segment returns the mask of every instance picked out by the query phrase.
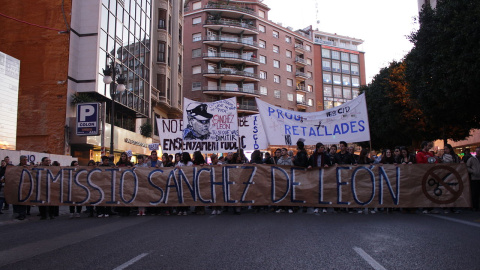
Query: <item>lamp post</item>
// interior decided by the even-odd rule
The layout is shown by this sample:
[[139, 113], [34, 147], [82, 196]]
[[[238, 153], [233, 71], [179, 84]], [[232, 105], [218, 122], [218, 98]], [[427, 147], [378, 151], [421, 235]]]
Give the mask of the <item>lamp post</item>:
[[[126, 88], [124, 84], [125, 80], [121, 73], [121, 69], [115, 63], [115, 59], [112, 59], [111, 64], [107, 65], [106, 69], [103, 69], [104, 76], [103, 81], [106, 84], [110, 84], [111, 108], [111, 132], [110, 151], [110, 155], [114, 155], [114, 125], [115, 115], [114, 117], [115, 109], [115, 98], [117, 94], [121, 95]], [[110, 58], [109, 54], [106, 56]]]

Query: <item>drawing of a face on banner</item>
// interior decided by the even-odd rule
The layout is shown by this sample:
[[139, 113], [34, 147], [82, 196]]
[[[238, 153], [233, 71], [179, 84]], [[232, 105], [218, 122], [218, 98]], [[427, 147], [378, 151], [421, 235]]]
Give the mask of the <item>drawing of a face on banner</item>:
[[238, 127], [238, 122], [236, 106], [236, 97], [212, 102], [203, 102], [195, 101], [184, 98], [184, 110], [183, 121], [186, 125], [183, 130], [182, 136], [184, 149], [187, 151], [196, 149], [205, 153], [207, 151], [211, 152], [228, 151], [236, 150], [238, 147], [239, 134]]
[[186, 109], [188, 124], [184, 131], [183, 137], [188, 140], [191, 139], [197, 139], [204, 140], [210, 138], [210, 121], [213, 115], [208, 112], [208, 105], [203, 103], [189, 103]]

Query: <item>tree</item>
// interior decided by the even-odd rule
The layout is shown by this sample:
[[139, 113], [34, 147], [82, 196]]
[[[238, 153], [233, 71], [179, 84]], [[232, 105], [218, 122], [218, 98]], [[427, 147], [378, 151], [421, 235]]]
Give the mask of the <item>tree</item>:
[[369, 117], [372, 148], [377, 149], [388, 147], [392, 148], [397, 145], [412, 146], [412, 140], [418, 141], [423, 139], [426, 135], [426, 125], [423, 120], [423, 114], [421, 110], [411, 98], [408, 90], [408, 86], [405, 80], [405, 63], [393, 61], [389, 66], [382, 69], [374, 78], [368, 86], [362, 87], [361, 92], [366, 94], [366, 99]]
[[419, 15], [420, 29], [408, 37], [415, 46], [405, 58], [406, 66], [405, 72], [411, 98], [415, 100], [423, 112], [425, 125], [437, 134], [430, 134], [426, 139], [461, 140], [467, 138], [471, 129], [480, 128], [480, 111], [477, 106], [480, 99], [480, 38], [480, 23], [478, 19], [480, 12], [480, 0], [439, 0], [435, 10], [426, 4]]

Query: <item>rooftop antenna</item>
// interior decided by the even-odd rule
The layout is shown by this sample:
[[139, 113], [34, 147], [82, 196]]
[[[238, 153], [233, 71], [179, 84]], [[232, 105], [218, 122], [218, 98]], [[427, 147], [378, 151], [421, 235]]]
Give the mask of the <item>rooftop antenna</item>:
[[317, 26], [316, 28], [318, 29], [320, 24], [319, 15], [318, 0], [315, 1], [316, 15], [316, 26]]

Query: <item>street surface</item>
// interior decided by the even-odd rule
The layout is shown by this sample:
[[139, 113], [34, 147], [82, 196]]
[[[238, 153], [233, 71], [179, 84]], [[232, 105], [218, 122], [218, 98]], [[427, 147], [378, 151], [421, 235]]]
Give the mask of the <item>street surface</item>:
[[11, 209], [0, 216], [0, 269], [480, 269], [480, 212], [464, 210], [459, 214], [403, 214], [399, 212], [370, 214], [326, 213], [315, 214], [309, 209], [308, 213], [255, 213], [251, 210], [244, 210], [241, 215], [233, 215], [232, 211], [216, 215], [208, 215], [168, 216], [112, 216], [108, 218], [88, 218], [85, 213], [79, 218], [69, 219], [68, 207], [62, 206], [59, 217], [53, 220], [39, 220], [37, 207], [32, 208], [32, 213], [24, 222], [13, 219]]

